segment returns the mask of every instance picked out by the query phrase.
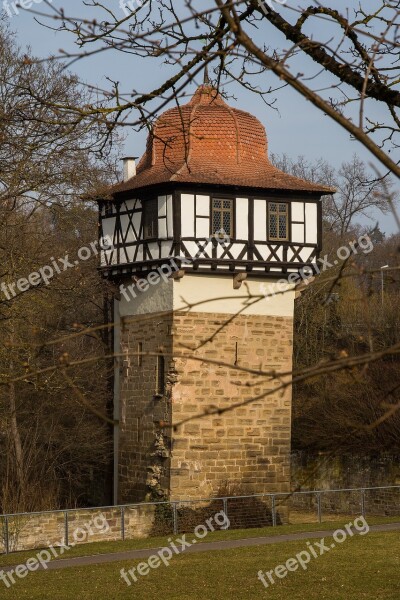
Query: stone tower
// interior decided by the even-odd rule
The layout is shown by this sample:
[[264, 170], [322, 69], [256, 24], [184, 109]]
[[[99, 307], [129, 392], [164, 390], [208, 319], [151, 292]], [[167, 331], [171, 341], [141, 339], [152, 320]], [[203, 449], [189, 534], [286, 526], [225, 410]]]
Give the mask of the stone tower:
[[[252, 114], [230, 107], [211, 85], [202, 85], [187, 105], [167, 110], [155, 124], [137, 169], [133, 159], [125, 159], [125, 181], [112, 189], [109, 200], [100, 200], [100, 236], [110, 236], [114, 245], [102, 252], [101, 271], [116, 284], [115, 313], [115, 418], [120, 423], [115, 429], [115, 502], [122, 503], [154, 498], [195, 499], [214, 496], [227, 481], [249, 492], [289, 491], [291, 389], [274, 393], [278, 381], [258, 376], [256, 370], [290, 372], [292, 363], [294, 301], [296, 293], [293, 275], [315, 264], [321, 244], [321, 195], [331, 193], [331, 189], [296, 178], [278, 170], [268, 161], [266, 130]], [[185, 420], [176, 430], [171, 425]], [[254, 397], [252, 402], [232, 408]], [[265, 290], [270, 297], [259, 299]], [[207, 411], [207, 416], [192, 418]]]

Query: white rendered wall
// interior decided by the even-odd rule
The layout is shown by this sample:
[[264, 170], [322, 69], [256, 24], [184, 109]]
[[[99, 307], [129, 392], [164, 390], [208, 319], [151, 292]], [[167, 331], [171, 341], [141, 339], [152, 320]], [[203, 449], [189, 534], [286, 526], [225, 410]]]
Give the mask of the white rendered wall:
[[121, 292], [121, 299], [119, 303], [119, 312], [121, 317], [145, 314], [171, 311], [173, 308], [173, 289], [174, 283], [172, 279], [165, 281], [161, 279], [157, 284], [148, 286], [147, 290], [141, 292], [130, 282], [124, 284], [123, 292]]
[[193, 307], [192, 312], [236, 314], [243, 308], [243, 303], [247, 294], [247, 286], [252, 296], [262, 296], [266, 294], [269, 298], [262, 298], [240, 314], [249, 315], [255, 315], [293, 317], [295, 294], [294, 287], [288, 284], [280, 285], [276, 280], [266, 279], [247, 279], [240, 289], [234, 291], [232, 276], [193, 275], [187, 273], [181, 280], [160, 281], [154, 285], [149, 285], [146, 291], [140, 292], [135, 286], [130, 289], [126, 283], [119, 304], [119, 312], [121, 316], [127, 316], [181, 310], [185, 308], [185, 301], [191, 304], [203, 303]]
[[281, 288], [288, 290], [283, 293], [277, 293], [278, 285], [277, 280], [259, 279], [247, 279], [238, 290], [233, 290], [233, 277], [228, 277], [186, 274], [183, 278], [174, 284], [173, 306], [174, 310], [182, 310], [185, 305], [182, 299], [191, 304], [208, 301], [192, 308], [193, 312], [216, 313], [235, 314], [243, 308], [245, 297], [248, 293], [246, 286], [252, 296], [259, 296], [265, 294], [273, 294], [267, 299], [263, 298], [249, 307], [241, 313], [245, 315], [282, 316], [293, 317], [295, 293], [292, 285], [286, 284]]

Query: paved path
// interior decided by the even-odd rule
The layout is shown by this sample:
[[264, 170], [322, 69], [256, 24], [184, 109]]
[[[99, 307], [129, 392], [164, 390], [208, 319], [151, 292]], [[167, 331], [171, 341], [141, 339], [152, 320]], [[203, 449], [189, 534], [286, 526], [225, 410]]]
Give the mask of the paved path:
[[[336, 530], [323, 530], [317, 531], [302, 532], [271, 536], [218, 541], [201, 543], [196, 545], [194, 544], [184, 550], [185, 553], [196, 553], [256, 546], [274, 544], [306, 539], [330, 537], [334, 534]], [[110, 563], [114, 562], [131, 560], [144, 559], [158, 552], [162, 547], [151, 548], [85, 556], [50, 561], [47, 565], [47, 570], [56, 570], [68, 568]], [[400, 523], [387, 523], [389, 524], [373, 525], [370, 526], [370, 532], [383, 532], [400, 530]], [[6, 572], [15, 569], [15, 566], [9, 566], [2, 568]], [[186, 538], [190, 541], [190, 535], [186, 534]]]

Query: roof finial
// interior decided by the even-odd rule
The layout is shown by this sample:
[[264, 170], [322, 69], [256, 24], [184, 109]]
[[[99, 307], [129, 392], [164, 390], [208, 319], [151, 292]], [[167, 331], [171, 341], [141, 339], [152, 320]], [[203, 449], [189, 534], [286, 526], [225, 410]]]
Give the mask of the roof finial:
[[206, 62], [204, 70], [204, 80], [203, 84], [205, 85], [209, 85], [210, 83], [208, 69], [208, 65]]

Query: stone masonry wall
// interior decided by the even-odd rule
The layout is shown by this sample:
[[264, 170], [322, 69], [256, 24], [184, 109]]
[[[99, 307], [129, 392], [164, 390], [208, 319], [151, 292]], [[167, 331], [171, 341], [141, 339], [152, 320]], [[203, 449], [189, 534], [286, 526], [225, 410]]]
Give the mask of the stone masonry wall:
[[320, 490], [350, 488], [358, 488], [400, 485], [400, 455], [387, 453], [374, 455], [348, 454], [339, 453], [335, 455], [297, 451], [292, 453], [291, 460], [292, 489], [316, 489]]
[[[122, 318], [121, 327], [121, 352], [126, 353], [122, 366], [120, 396], [120, 407], [119, 472], [119, 486], [118, 503], [125, 503], [157, 499], [162, 499], [169, 486], [169, 430], [163, 430], [159, 422], [171, 422], [168, 385], [165, 389], [166, 394], [160, 398], [156, 393], [157, 367], [157, 357], [145, 355], [162, 351], [166, 353], [165, 364], [165, 375], [167, 380], [170, 367], [170, 358], [172, 346], [171, 333], [172, 315], [165, 313]], [[140, 361], [137, 355], [139, 342], [144, 355]]]
[[[228, 489], [234, 494], [239, 490], [246, 493], [281, 492], [289, 491], [290, 483], [291, 387], [282, 392], [277, 392], [231, 411], [190, 421], [173, 432], [170, 479], [171, 500], [206, 498]], [[175, 313], [172, 330], [174, 354], [182, 353], [184, 347], [195, 347], [212, 336], [216, 336], [197, 351], [195, 355], [233, 365], [236, 359], [239, 366], [255, 369], [290, 371], [292, 366], [293, 320], [287, 317], [259, 316], [236, 316], [229, 324], [230, 314]], [[172, 389], [172, 418], [174, 424], [214, 406], [223, 409], [273, 390], [278, 384], [267, 379], [235, 370], [225, 366], [193, 361], [189, 358], [176, 358], [175, 363], [177, 382]]]
[[[291, 461], [291, 478], [293, 490], [344, 490], [352, 488], [376, 488], [400, 485], [400, 456], [396, 454], [363, 455], [357, 454], [338, 454], [334, 456], [322, 454], [316, 454], [304, 452], [297, 452], [292, 454]], [[367, 489], [364, 493], [364, 508], [367, 515], [392, 516], [398, 516], [400, 509], [400, 488], [388, 487], [385, 489]], [[354, 512], [360, 511], [360, 492], [343, 491], [326, 493], [322, 494], [322, 508], [324, 514], [349, 512], [349, 506], [353, 506]], [[310, 495], [294, 495], [292, 503], [293, 508], [299, 510], [307, 510], [316, 499]]]
[[[148, 504], [144, 505], [128, 506], [124, 510], [124, 524], [122, 529], [120, 508], [87, 509], [9, 516], [7, 526], [9, 551], [11, 552], [41, 548], [46, 548], [51, 545], [56, 548], [63, 543], [71, 547], [78, 544], [119, 540], [148, 537], [153, 531], [155, 519], [155, 505]], [[0, 517], [0, 554], [6, 552], [6, 527], [4, 517]]]

